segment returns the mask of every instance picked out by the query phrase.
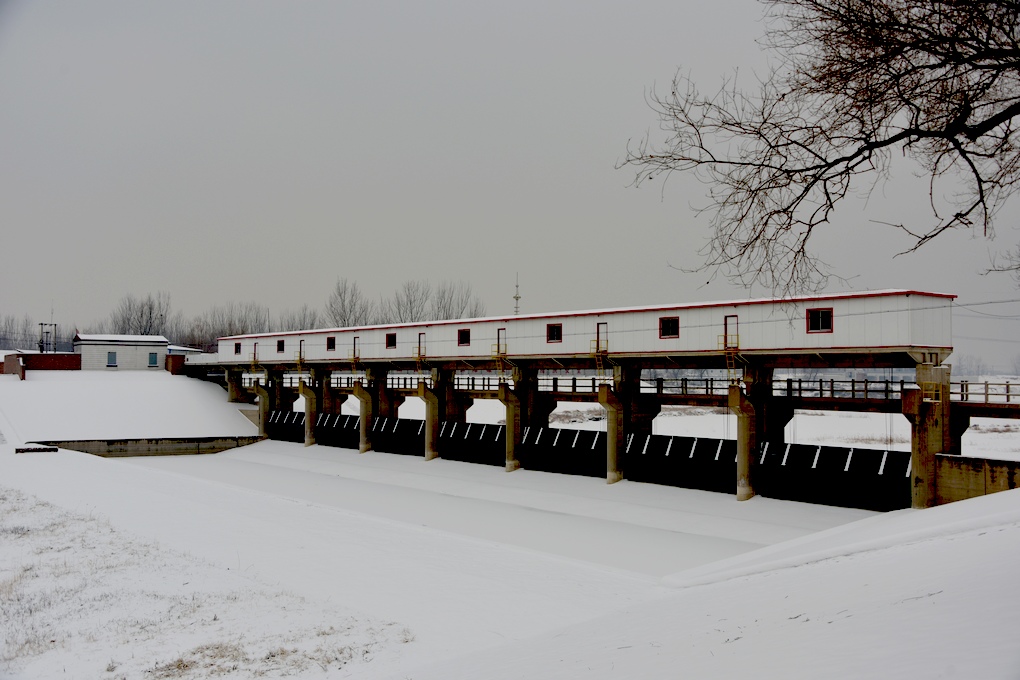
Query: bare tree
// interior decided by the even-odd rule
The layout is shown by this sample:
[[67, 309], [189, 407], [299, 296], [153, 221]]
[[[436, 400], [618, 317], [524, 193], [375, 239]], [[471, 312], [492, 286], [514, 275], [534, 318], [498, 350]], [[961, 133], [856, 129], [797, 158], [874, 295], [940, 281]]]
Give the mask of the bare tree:
[[432, 320], [438, 320], [481, 317], [485, 312], [484, 304], [474, 295], [470, 284], [463, 282], [456, 283], [445, 281], [436, 286], [432, 294], [429, 315]]
[[375, 319], [376, 311], [374, 303], [364, 296], [357, 283], [344, 278], [338, 278], [336, 284], [327, 301], [326, 308], [326, 316], [329, 321], [338, 327], [350, 327], [370, 324]]
[[226, 336], [266, 332], [270, 331], [270, 316], [268, 308], [253, 302], [242, 303], [231, 302], [224, 305], [216, 306], [195, 318], [188, 333], [180, 340], [183, 344], [208, 349], [214, 349], [217, 338]]
[[429, 320], [430, 302], [432, 291], [431, 285], [425, 281], [405, 281], [392, 297], [383, 304], [384, 309], [382, 314], [386, 322], [397, 323], [415, 322]]
[[[747, 283], [753, 281], [782, 291], [825, 283], [827, 269], [807, 248], [815, 228], [830, 221], [837, 204], [851, 192], [889, 178], [891, 156], [896, 151], [918, 163], [929, 180], [931, 219], [920, 225], [894, 224], [913, 239], [908, 253], [953, 228], [978, 228], [990, 237], [997, 209], [1016, 191], [1020, 177], [1020, 144], [1012, 123], [1020, 111], [1020, 5], [1014, 2], [902, 0], [765, 0], [770, 28], [764, 41], [778, 60], [753, 92], [744, 92], [730, 79], [715, 95], [703, 96], [688, 76], [677, 74], [669, 94], [652, 93], [650, 101], [668, 138], [661, 147], [646, 140], [629, 148], [623, 164], [637, 167], [636, 184], [673, 172], [690, 173], [710, 185], [706, 210], [711, 218], [711, 240], [703, 253], [706, 267]], [[1020, 269], [1020, 252], [1008, 258], [1006, 269]]]
[[118, 334], [147, 335], [165, 335], [169, 327], [173, 322], [173, 316], [169, 292], [160, 291], [155, 294], [149, 294], [143, 298], [137, 298], [130, 294], [124, 297], [109, 317], [108, 332]]
[[306, 304], [297, 310], [284, 312], [279, 315], [275, 330], [281, 331], [302, 330], [317, 328], [320, 324], [320, 319], [319, 312]]
[[0, 316], [0, 349], [30, 349], [35, 347], [38, 336], [38, 327], [27, 314], [20, 318], [14, 314]]

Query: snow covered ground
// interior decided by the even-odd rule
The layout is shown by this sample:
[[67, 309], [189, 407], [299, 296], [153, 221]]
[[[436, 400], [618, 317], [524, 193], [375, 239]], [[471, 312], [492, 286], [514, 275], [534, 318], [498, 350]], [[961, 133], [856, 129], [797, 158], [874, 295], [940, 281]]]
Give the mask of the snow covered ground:
[[[1009, 492], [929, 510], [883, 514], [757, 498], [742, 504], [727, 495], [625, 482], [609, 486], [598, 480], [402, 456], [270, 442], [207, 456], [107, 460], [74, 452], [13, 454], [14, 447], [29, 438], [131, 437], [145, 427], [178, 436], [249, 434], [251, 425], [217, 386], [142, 372], [134, 377], [62, 380], [60, 373], [27, 382], [0, 381], [0, 678], [356, 677], [361, 678], [594, 677], [599, 678], [712, 677], [1020, 677], [1020, 593], [1013, 576], [1020, 553], [1020, 494]], [[901, 417], [803, 414], [795, 422], [797, 441], [827, 443], [858, 437], [898, 437]], [[732, 438], [736, 428], [724, 414], [689, 409], [662, 414], [656, 421], [657, 432]], [[1020, 438], [1013, 432], [977, 430], [974, 449], [1019, 454]], [[481, 402], [468, 413], [475, 423], [502, 418], [500, 407]], [[78, 395], [40, 413], [51, 394], [76, 390]], [[420, 402], [409, 399], [400, 415], [413, 418]], [[603, 422], [586, 420], [574, 426], [605, 427]]]

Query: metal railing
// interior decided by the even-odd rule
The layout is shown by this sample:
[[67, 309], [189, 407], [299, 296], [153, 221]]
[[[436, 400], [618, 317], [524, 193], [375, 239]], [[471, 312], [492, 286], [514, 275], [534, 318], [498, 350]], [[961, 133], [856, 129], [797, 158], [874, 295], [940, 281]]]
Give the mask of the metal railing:
[[[900, 400], [905, 387], [915, 384], [906, 380], [845, 380], [788, 378], [773, 381], [773, 396], [806, 399]], [[731, 380], [723, 377], [647, 379], [640, 382], [641, 394], [708, 396], [722, 397], [727, 395]], [[964, 380], [950, 383], [949, 398], [955, 402], [994, 404], [1015, 404], [1020, 408], [1020, 383], [973, 382]], [[537, 388], [540, 392], [589, 394], [597, 392], [600, 384], [613, 384], [612, 376], [543, 376], [537, 378]], [[502, 381], [514, 386], [513, 380], [493, 374], [477, 375], [454, 375], [454, 390], [497, 392]], [[386, 388], [413, 390], [421, 383], [431, 388], [435, 385], [431, 374], [391, 374], [387, 376]], [[334, 374], [330, 378], [331, 387], [351, 389], [356, 382], [368, 384], [364, 374]], [[290, 372], [283, 375], [284, 387], [296, 388], [301, 380], [310, 381], [308, 372]], [[244, 372], [241, 385], [250, 388], [256, 380], [265, 383], [265, 373]]]
[[950, 400], [955, 401], [982, 403], [1020, 403], [1020, 390], [1016, 390], [1018, 385], [1012, 384], [1008, 381], [1001, 383], [960, 381], [956, 383], [951, 383], [950, 390]]

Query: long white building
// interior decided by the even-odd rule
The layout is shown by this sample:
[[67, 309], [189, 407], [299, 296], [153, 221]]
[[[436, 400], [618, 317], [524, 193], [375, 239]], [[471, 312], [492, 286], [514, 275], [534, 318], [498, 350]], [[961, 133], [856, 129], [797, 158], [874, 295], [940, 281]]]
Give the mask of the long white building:
[[617, 359], [716, 356], [729, 352], [751, 357], [756, 355], [811, 356], [874, 354], [908, 356], [916, 362], [940, 363], [952, 350], [952, 295], [908, 290], [884, 290], [867, 292], [637, 307], [583, 311], [242, 335], [220, 338], [216, 358], [188, 358], [189, 363], [248, 364], [340, 363], [349, 362], [435, 362], [491, 360], [495, 358], [526, 360], [587, 358], [598, 354]]

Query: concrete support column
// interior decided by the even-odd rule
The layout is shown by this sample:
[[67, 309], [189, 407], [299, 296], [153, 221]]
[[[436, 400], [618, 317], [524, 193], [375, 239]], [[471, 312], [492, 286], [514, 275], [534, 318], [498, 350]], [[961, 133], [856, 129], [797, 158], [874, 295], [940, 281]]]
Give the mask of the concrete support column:
[[257, 380], [252, 387], [257, 397], [259, 419], [258, 417], [259, 436], [266, 437], [266, 425], [269, 415], [270, 409], [270, 396], [268, 390], [263, 387]]
[[619, 453], [624, 450], [625, 429], [624, 420], [624, 405], [609, 385], [603, 384], [599, 386], [598, 401], [607, 411], [607, 484], [612, 484], [624, 479], [619, 463]]
[[500, 383], [498, 387], [498, 398], [504, 405], [506, 409], [506, 471], [511, 472], [520, 468], [520, 464], [516, 454], [516, 446], [520, 444], [522, 424], [520, 400], [514, 392], [506, 383]]
[[754, 468], [757, 462], [757, 455], [763, 442], [785, 444], [785, 426], [793, 418], [793, 410], [787, 399], [773, 397], [772, 389], [773, 367], [749, 364], [744, 366], [742, 380], [744, 386], [730, 385], [727, 404], [737, 418], [737, 500], [747, 500], [755, 496], [754, 479]]
[[614, 370], [614, 385], [613, 390], [622, 404], [624, 416], [624, 425], [626, 429], [625, 435], [643, 438], [652, 433], [654, 418], [661, 412], [661, 404], [657, 396], [653, 394], [645, 395], [641, 393], [641, 369], [624, 366], [616, 366]]
[[371, 438], [372, 424], [375, 411], [377, 405], [374, 396], [375, 392], [365, 388], [361, 382], [355, 382], [353, 386], [353, 394], [359, 400], [360, 406], [360, 431], [359, 452], [364, 453], [372, 449]]
[[372, 391], [375, 402], [375, 416], [383, 418], [398, 418], [398, 408], [405, 400], [404, 396], [396, 394], [387, 388], [388, 371], [379, 369], [368, 368], [365, 373], [369, 383], [368, 389]]
[[903, 414], [911, 422], [911, 499], [913, 508], [933, 507], [937, 502], [936, 455], [949, 449], [950, 430], [949, 393], [950, 369], [946, 366], [934, 366], [930, 364], [919, 364], [916, 369], [916, 384], [904, 388], [901, 407]]
[[319, 409], [319, 413], [328, 414], [339, 413], [342, 405], [346, 398], [345, 396], [337, 394], [336, 390], [331, 387], [331, 381], [332, 371], [321, 368], [311, 368], [309, 372], [312, 384], [316, 386], [317, 392], [320, 398]]
[[737, 499], [741, 501], [751, 499], [755, 494], [753, 483], [753, 467], [755, 463], [755, 457], [754, 453], [757, 449], [757, 421], [755, 409], [750, 400], [741, 390], [740, 385], [729, 385], [728, 403], [730, 410], [737, 415]]
[[432, 369], [433, 386], [432, 390], [438, 400], [439, 418], [442, 420], [462, 423], [466, 422], [467, 411], [473, 405], [474, 399], [468, 396], [458, 394], [454, 388], [455, 384], [455, 373], [449, 370], [441, 369]]
[[546, 428], [549, 424], [549, 417], [556, 406], [555, 398], [549, 393], [542, 393], [538, 391], [538, 374], [536, 369], [516, 367], [513, 372], [514, 384], [513, 390], [520, 403], [519, 407], [523, 425], [532, 428]]
[[398, 409], [405, 399], [402, 395], [397, 395], [386, 387], [388, 371], [369, 368], [366, 372], [367, 387], [361, 383], [354, 383], [353, 393], [360, 403], [360, 436], [359, 451], [363, 453], [372, 449], [371, 433], [375, 417], [386, 418], [397, 418]]
[[962, 436], [970, 426], [970, 415], [954, 410], [950, 412], [949, 423], [949, 440], [948, 449], [944, 452], [954, 455], [962, 455]]
[[270, 410], [288, 410], [293, 408], [293, 403], [296, 401], [298, 394], [296, 389], [284, 385], [284, 375], [283, 371], [267, 371], [267, 383], [266, 388], [270, 396]]
[[425, 403], [424, 437], [425, 460], [429, 461], [439, 457], [438, 449], [440, 413], [440, 399], [434, 391], [429, 389], [424, 382], [418, 382], [418, 395]]
[[311, 446], [316, 443], [315, 436], [315, 425], [318, 417], [321, 399], [320, 394], [321, 390], [317, 389], [315, 385], [310, 386], [302, 379], [299, 384], [299, 394], [304, 397], [305, 417], [304, 446]]
[[243, 387], [243, 370], [239, 369], [231, 369], [227, 368], [225, 372], [228, 396], [228, 402], [235, 403], [252, 403], [252, 396], [248, 390]]
[[623, 479], [623, 470], [626, 465], [624, 458], [628, 436], [642, 440], [652, 433], [654, 419], [661, 409], [661, 405], [655, 395], [642, 395], [640, 389], [641, 369], [623, 366], [614, 366], [613, 386], [600, 385], [598, 401], [607, 412], [607, 483], [611, 484]]

